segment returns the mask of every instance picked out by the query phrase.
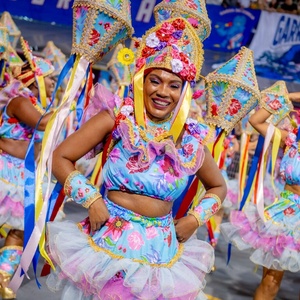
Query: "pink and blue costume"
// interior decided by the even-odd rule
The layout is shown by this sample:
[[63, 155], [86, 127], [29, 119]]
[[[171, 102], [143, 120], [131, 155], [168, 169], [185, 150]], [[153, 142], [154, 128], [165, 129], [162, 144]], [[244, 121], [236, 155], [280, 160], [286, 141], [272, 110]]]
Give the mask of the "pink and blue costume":
[[[111, 202], [105, 192], [104, 199], [110, 214], [108, 221], [98, 231], [92, 232], [87, 218], [79, 226], [71, 222], [57, 223], [48, 223], [48, 246], [49, 254], [57, 268], [47, 279], [47, 286], [54, 291], [64, 287], [62, 299], [154, 299], [207, 299], [202, 291], [205, 285], [204, 277], [214, 264], [214, 250], [208, 243], [198, 240], [194, 234], [184, 245], [177, 241], [171, 210], [167, 215], [160, 217], [145, 217]], [[116, 190], [149, 196], [164, 201], [173, 202], [184, 190], [188, 181], [188, 176], [194, 174], [202, 165], [204, 158], [204, 145], [208, 132], [208, 127], [192, 119], [187, 120], [180, 148], [176, 148], [171, 138], [167, 138], [160, 141], [155, 140], [155, 133], [160, 132], [168, 132], [170, 125], [169, 121], [158, 124], [147, 119], [147, 127], [155, 126], [155, 131], [142, 132], [136, 125], [133, 110], [133, 100], [126, 97], [121, 105], [116, 98], [101, 107], [109, 111], [117, 124], [112, 133], [113, 145], [103, 169], [103, 184], [106, 191]], [[101, 95], [101, 85], [95, 95]], [[73, 194], [73, 200], [83, 199]], [[76, 185], [75, 176], [71, 184]]]
[[[230, 218], [230, 223], [225, 223], [221, 225], [221, 230], [227, 240], [231, 242], [241, 250], [251, 249], [251, 254], [250, 259], [256, 264], [261, 265], [269, 269], [282, 270], [286, 270], [297, 273], [300, 269], [300, 196], [286, 189], [281, 192], [278, 200], [265, 208], [264, 213], [266, 221], [262, 220], [258, 214], [256, 207], [251, 203], [245, 207], [243, 211], [232, 211]], [[300, 185], [300, 154], [298, 150], [298, 145], [295, 134], [290, 133], [286, 141], [286, 150], [281, 162], [280, 169], [281, 176], [286, 183], [290, 185]]]
[[[24, 230], [24, 224], [24, 160], [13, 156], [5, 152], [0, 149], [0, 181], [1, 185], [0, 194], [0, 225], [6, 224], [15, 229]], [[34, 133], [35, 135], [35, 141], [39, 143], [42, 141], [43, 136], [43, 132], [38, 131], [34, 132], [34, 128], [20, 122], [16, 119], [7, 115], [7, 107], [12, 100], [17, 97], [34, 98], [32, 93], [29, 89], [24, 87], [20, 81], [14, 80], [12, 83], [0, 91], [0, 113], [1, 117], [0, 130], [0, 138], [11, 139], [21, 141], [29, 141]], [[40, 105], [37, 102], [36, 105]]]

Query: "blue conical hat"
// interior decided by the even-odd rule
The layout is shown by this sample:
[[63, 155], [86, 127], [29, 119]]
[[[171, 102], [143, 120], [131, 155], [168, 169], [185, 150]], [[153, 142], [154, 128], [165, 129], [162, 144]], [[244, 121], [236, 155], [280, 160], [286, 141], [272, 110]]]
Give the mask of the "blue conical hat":
[[164, 0], [154, 7], [154, 15], [157, 24], [171, 18], [181, 17], [189, 21], [196, 31], [199, 38], [203, 41], [210, 35], [211, 29], [211, 23], [208, 17], [206, 7], [205, 0]]
[[[269, 111], [273, 102], [275, 104], [274, 108], [271, 113], [273, 113], [271, 117], [268, 121], [275, 125], [276, 125], [290, 113], [293, 109], [293, 105], [288, 96], [288, 92], [285, 81], [279, 80], [271, 86], [265, 90], [261, 91], [261, 99], [260, 106], [264, 108]], [[275, 106], [279, 108], [276, 111]], [[268, 102], [268, 105], [265, 104]]]
[[228, 133], [234, 128], [235, 124], [241, 120], [246, 115], [257, 105], [260, 98], [260, 94], [256, 77], [253, 61], [253, 52], [246, 47], [242, 47], [240, 51], [233, 57], [213, 72], [206, 76], [207, 102], [208, 102], [207, 109], [206, 122], [224, 129]]
[[9, 34], [9, 40], [13, 48], [15, 48], [19, 39], [19, 38], [21, 35], [21, 33], [19, 29], [13, 20], [9, 12], [6, 11], [5, 10], [1, 16], [0, 23], [7, 27]]
[[17, 66], [21, 67], [24, 63], [23, 61], [12, 46], [11, 46], [10, 42], [7, 49], [8, 61], [9, 61], [9, 65], [13, 67]]
[[41, 53], [42, 53], [42, 55], [52, 63], [55, 69], [54, 76], [59, 75], [66, 62], [66, 58], [64, 53], [52, 42], [54, 41], [48, 41], [46, 45], [46, 46]]
[[131, 19], [130, 0], [117, 0], [113, 1], [101, 0], [75, 0], [73, 7], [73, 36], [72, 53], [80, 54], [93, 64], [100, 59], [114, 47], [122, 41], [131, 36], [133, 32], [133, 29], [131, 25]]
[[6, 56], [5, 56], [7, 48], [8, 48], [9, 40], [9, 32], [6, 26], [0, 25], [0, 59], [2, 58], [6, 59]]

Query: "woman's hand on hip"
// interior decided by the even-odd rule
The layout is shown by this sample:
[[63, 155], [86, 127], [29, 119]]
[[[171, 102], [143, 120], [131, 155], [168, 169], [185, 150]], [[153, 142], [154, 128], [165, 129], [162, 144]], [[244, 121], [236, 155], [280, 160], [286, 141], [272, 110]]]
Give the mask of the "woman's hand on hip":
[[102, 198], [100, 198], [94, 202], [89, 208], [88, 210], [90, 223], [91, 225], [91, 230], [94, 231], [99, 230], [108, 219], [110, 215], [109, 214], [108, 210]]
[[181, 243], [182, 243], [186, 242], [197, 229], [198, 227], [198, 223], [194, 216], [189, 215], [176, 220], [175, 218], [174, 222], [176, 233], [177, 240]]

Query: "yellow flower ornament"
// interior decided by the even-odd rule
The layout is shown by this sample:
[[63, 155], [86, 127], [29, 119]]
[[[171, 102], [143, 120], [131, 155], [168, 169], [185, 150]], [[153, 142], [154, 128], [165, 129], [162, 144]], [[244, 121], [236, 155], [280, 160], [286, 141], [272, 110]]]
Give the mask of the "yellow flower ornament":
[[131, 49], [127, 48], [122, 48], [118, 53], [117, 58], [120, 63], [124, 65], [129, 65], [133, 63], [134, 63], [135, 60], [134, 53]]

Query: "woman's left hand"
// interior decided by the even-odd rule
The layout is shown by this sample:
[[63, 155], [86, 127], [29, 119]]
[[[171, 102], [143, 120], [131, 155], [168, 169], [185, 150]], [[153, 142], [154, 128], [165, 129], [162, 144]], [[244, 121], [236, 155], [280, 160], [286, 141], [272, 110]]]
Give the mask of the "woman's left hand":
[[178, 219], [174, 219], [174, 223], [175, 227], [177, 240], [181, 243], [183, 243], [187, 241], [196, 230], [198, 227], [198, 223], [195, 217], [190, 215]]

